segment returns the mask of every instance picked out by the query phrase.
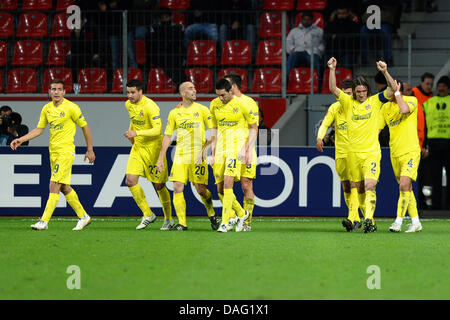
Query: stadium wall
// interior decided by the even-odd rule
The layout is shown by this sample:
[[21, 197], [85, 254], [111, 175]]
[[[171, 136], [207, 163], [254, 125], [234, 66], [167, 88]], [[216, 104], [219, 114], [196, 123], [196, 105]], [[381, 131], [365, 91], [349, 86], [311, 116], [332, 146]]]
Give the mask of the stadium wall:
[[[282, 147], [270, 149], [258, 149], [258, 163], [257, 176], [254, 182], [255, 202], [254, 216], [329, 216], [344, 217], [347, 213], [341, 186], [334, 167], [334, 148], [326, 148], [323, 154], [311, 147]], [[72, 185], [76, 190], [87, 212], [94, 216], [140, 216], [141, 214], [125, 184], [125, 172], [130, 147], [95, 147], [96, 160], [93, 165], [83, 162], [85, 148], [78, 146], [72, 173]], [[14, 152], [9, 147], [0, 147], [0, 216], [40, 216], [47, 200], [50, 174], [48, 147], [23, 147]], [[389, 149], [382, 149], [382, 156], [380, 182], [377, 188], [377, 206], [375, 217], [394, 217], [397, 202], [398, 187], [393, 175], [389, 157]], [[187, 204], [187, 215], [207, 216], [199, 196], [195, 193], [192, 185], [185, 187], [185, 196]], [[161, 205], [153, 187], [146, 179], [141, 179], [140, 183], [145, 191], [150, 206], [158, 215], [162, 215]], [[209, 187], [212, 192], [217, 214], [220, 214], [221, 203], [218, 199], [211, 168], [209, 168]], [[74, 216], [72, 209], [68, 207], [62, 195], [54, 215]], [[242, 201], [242, 192], [238, 183], [234, 186], [238, 201]], [[173, 148], [168, 150], [168, 164], [170, 169]], [[169, 181], [168, 188], [172, 191], [174, 186]]]

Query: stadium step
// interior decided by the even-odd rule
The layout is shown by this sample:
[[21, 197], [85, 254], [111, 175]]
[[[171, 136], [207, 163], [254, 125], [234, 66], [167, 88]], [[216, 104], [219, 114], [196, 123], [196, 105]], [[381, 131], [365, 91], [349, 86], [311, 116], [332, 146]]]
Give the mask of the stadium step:
[[[447, 42], [448, 41], [450, 41], [450, 35], [447, 30], [450, 30], [450, 23], [430, 24], [428, 24], [424, 23], [424, 24], [416, 28], [416, 39], [438, 39], [447, 38]], [[448, 21], [450, 21], [450, 16], [449, 14], [447, 22]], [[447, 43], [447, 48], [448, 46], [448, 42]]]
[[[450, 53], [441, 52], [437, 52], [426, 50], [421, 51], [417, 49], [411, 57], [411, 62], [412, 66], [429, 66], [444, 65], [447, 61]], [[407, 66], [408, 62], [408, 50], [393, 50], [393, 56], [394, 62], [396, 66]]]
[[431, 13], [425, 12], [420, 12], [402, 13], [402, 22], [406, 22], [407, 23], [412, 22], [425, 23], [424, 26], [426, 23], [441, 22], [446, 22], [450, 21], [450, 8], [445, 11], [441, 11], [439, 7], [439, 11]]
[[[450, 38], [444, 38], [440, 39], [414, 39], [412, 42], [412, 48], [413, 50], [420, 49], [448, 49], [448, 43], [450, 40]], [[393, 42], [392, 47], [394, 49], [407, 49], [408, 47], [408, 41], [406, 40], [399, 40]]]

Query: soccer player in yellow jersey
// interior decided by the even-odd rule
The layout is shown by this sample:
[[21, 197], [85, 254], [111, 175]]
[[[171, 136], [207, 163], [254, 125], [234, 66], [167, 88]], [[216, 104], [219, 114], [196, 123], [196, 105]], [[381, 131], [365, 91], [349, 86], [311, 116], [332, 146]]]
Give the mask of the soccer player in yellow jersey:
[[336, 76], [335, 71], [337, 63], [336, 59], [333, 57], [328, 60], [328, 66], [330, 70], [329, 84], [329, 88], [331, 92], [341, 104], [347, 115], [348, 142], [351, 147], [348, 153], [348, 159], [350, 175], [350, 180], [355, 183], [358, 191], [365, 190], [365, 217], [363, 229], [365, 233], [376, 231], [376, 225], [373, 217], [376, 206], [376, 193], [375, 189], [377, 184], [380, 172], [380, 168], [381, 152], [378, 137], [379, 117], [382, 105], [387, 102], [393, 96], [393, 78], [388, 74], [386, 62], [377, 61], [377, 69], [382, 72], [386, 79], [389, 86], [386, 90], [375, 95], [370, 96], [370, 86], [368, 82], [365, 78], [360, 76], [354, 79], [352, 88], [353, 92], [352, 97], [344, 93], [336, 86]]
[[196, 102], [196, 91], [193, 82], [185, 82], [180, 85], [179, 91], [182, 98], [182, 103], [170, 111], [158, 160], [157, 167], [160, 172], [164, 172], [165, 166], [164, 161], [167, 150], [171, 142], [172, 135], [176, 129], [177, 143], [173, 164], [171, 169], [170, 178], [174, 187], [173, 202], [178, 219], [178, 224], [174, 226], [171, 230], [187, 230], [186, 213], [186, 203], [183, 193], [185, 185], [189, 180], [193, 183], [206, 209], [213, 230], [217, 230], [219, 226], [219, 222], [215, 214], [213, 205], [211, 192], [207, 189], [208, 179], [208, 166], [207, 162], [203, 160], [202, 149], [205, 143], [205, 138], [206, 128], [212, 128], [212, 120], [210, 112], [208, 108]]
[[422, 226], [419, 219], [416, 200], [412, 188], [412, 181], [415, 181], [417, 177], [417, 172], [420, 160], [421, 150], [417, 130], [417, 122], [418, 102], [416, 97], [403, 95], [403, 86], [396, 82], [394, 97], [390, 102], [384, 104], [381, 110], [380, 123], [380, 130], [384, 128], [387, 123], [390, 134], [390, 153], [393, 170], [399, 186], [399, 198], [397, 208], [397, 216], [395, 222], [388, 228], [392, 232], [400, 232], [404, 216], [407, 210], [410, 216], [412, 224], [406, 232], [418, 232], [422, 230]]
[[[357, 195], [357, 189], [355, 184], [350, 182], [350, 176], [348, 162], [348, 148], [347, 123], [347, 117], [340, 102], [335, 102], [330, 106], [318, 131], [316, 148], [319, 152], [323, 152], [323, 140], [327, 130], [334, 122], [335, 132], [335, 164], [337, 173], [342, 184], [345, 202], [348, 208], [348, 217], [342, 221], [342, 224], [346, 229], [349, 232], [358, 230], [362, 225], [359, 218], [358, 209], [360, 205]], [[350, 96], [353, 94], [352, 89], [353, 80], [349, 79], [345, 79], [340, 86], [342, 91]], [[361, 210], [364, 215], [364, 209], [361, 205]]]
[[37, 127], [26, 135], [11, 142], [11, 147], [14, 151], [23, 143], [40, 136], [44, 131], [48, 124], [50, 129], [49, 148], [51, 169], [52, 173], [49, 186], [50, 192], [48, 200], [41, 219], [35, 224], [31, 225], [32, 230], [44, 230], [48, 229], [48, 223], [59, 201], [59, 193], [62, 192], [66, 198], [69, 205], [73, 208], [79, 219], [77, 226], [71, 230], [81, 230], [91, 223], [92, 219], [86, 212], [81, 204], [75, 191], [70, 185], [72, 166], [75, 156], [74, 138], [76, 131], [76, 125], [81, 127], [86, 141], [87, 149], [84, 160], [88, 159], [89, 163], [93, 163], [95, 159], [93, 148], [91, 131], [78, 105], [75, 104], [64, 98], [65, 92], [63, 81], [55, 79], [50, 83], [49, 92], [52, 101], [46, 104], [42, 109]]
[[[256, 176], [257, 157], [256, 148], [256, 143], [252, 151], [252, 162], [248, 165], [241, 165], [241, 185], [244, 195], [243, 206], [244, 210], [248, 211], [250, 215], [248, 219], [245, 222], [244, 231], [251, 231], [251, 221], [255, 202], [254, 198], [255, 198], [253, 190], [253, 181]], [[247, 105], [250, 111], [257, 120], [257, 126], [259, 123], [259, 109], [255, 100], [241, 92], [241, 88], [242, 78], [237, 74], [229, 74], [224, 77], [232, 84], [232, 91], [233, 95], [241, 100], [241, 102]], [[249, 132], [247, 129], [247, 137]]]
[[[213, 169], [216, 183], [219, 194], [223, 195], [222, 222], [218, 230], [220, 232], [227, 232], [229, 219], [235, 211], [238, 217], [236, 225], [236, 232], [244, 231], [244, 222], [249, 218], [249, 213], [244, 210], [237, 200], [233, 192], [233, 187], [234, 181], [240, 180], [241, 170], [241, 165], [247, 165], [251, 164], [253, 155], [252, 151], [256, 140], [257, 128], [257, 119], [245, 103], [238, 98], [233, 96], [230, 82], [225, 79], [220, 79], [216, 82], [215, 89], [218, 97], [211, 102], [210, 107], [213, 123], [212, 135], [217, 137], [213, 146]], [[247, 139], [246, 132], [249, 127], [250, 131]], [[208, 142], [203, 149], [206, 150], [209, 146]]]
[[143, 217], [140, 224], [136, 227], [137, 231], [145, 228], [156, 220], [156, 216], [151, 210], [146, 200], [144, 191], [138, 183], [139, 176], [144, 177], [151, 181], [157, 191], [164, 213], [164, 222], [160, 230], [169, 230], [172, 218], [170, 194], [165, 185], [168, 179], [167, 164], [165, 170], [160, 173], [157, 169], [157, 162], [161, 147], [162, 137], [162, 128], [160, 116], [160, 109], [152, 100], [143, 95], [144, 84], [138, 80], [131, 80], [126, 84], [127, 88], [127, 95], [128, 99], [125, 105], [130, 117], [130, 127], [123, 135], [129, 139], [133, 146], [131, 150], [126, 170], [126, 183], [137, 205], [143, 213]]

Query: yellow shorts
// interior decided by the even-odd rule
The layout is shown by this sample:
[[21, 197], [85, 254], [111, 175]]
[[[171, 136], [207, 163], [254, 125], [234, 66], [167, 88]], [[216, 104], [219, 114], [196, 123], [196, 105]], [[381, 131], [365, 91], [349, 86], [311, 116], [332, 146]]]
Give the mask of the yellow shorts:
[[336, 171], [340, 180], [341, 181], [345, 181], [350, 180], [350, 175], [348, 163], [348, 158], [337, 158], [336, 157], [335, 162]]
[[222, 157], [218, 159], [215, 159], [213, 167], [213, 171], [215, 179], [216, 184], [220, 183], [224, 181], [224, 176], [234, 177], [235, 182], [240, 180], [241, 170], [242, 163], [235, 158]]
[[141, 176], [146, 178], [150, 181], [154, 183], [164, 183], [168, 181], [168, 176], [167, 161], [164, 157], [164, 169], [163, 173], [159, 173], [157, 169], [157, 163], [159, 155], [160, 148], [141, 147], [137, 148], [133, 147], [130, 153], [128, 161], [126, 170], [126, 174], [136, 175]]
[[255, 179], [256, 175], [257, 160], [257, 156], [255, 148], [253, 151], [252, 159], [252, 163], [249, 165], [242, 164], [241, 167], [241, 171], [240, 175], [241, 177], [245, 177], [251, 179]]
[[348, 157], [348, 164], [350, 175], [350, 180], [354, 182], [358, 182], [367, 179], [379, 180], [380, 171], [381, 151], [370, 153], [361, 153], [349, 152]]
[[394, 173], [398, 183], [400, 180], [401, 176], [411, 177], [412, 181], [416, 181], [417, 177], [417, 173], [421, 155], [422, 154], [418, 151], [414, 152], [410, 152], [399, 157], [391, 157], [391, 161]]
[[70, 185], [71, 181], [71, 177], [72, 167], [74, 161], [75, 155], [69, 151], [64, 153], [50, 153], [50, 163], [52, 172], [50, 181], [56, 182], [61, 184]]
[[189, 181], [195, 183], [207, 185], [208, 183], [208, 163], [204, 162], [200, 164], [191, 164], [175, 163], [175, 160], [171, 169], [170, 177], [170, 181], [181, 182], [185, 184]]

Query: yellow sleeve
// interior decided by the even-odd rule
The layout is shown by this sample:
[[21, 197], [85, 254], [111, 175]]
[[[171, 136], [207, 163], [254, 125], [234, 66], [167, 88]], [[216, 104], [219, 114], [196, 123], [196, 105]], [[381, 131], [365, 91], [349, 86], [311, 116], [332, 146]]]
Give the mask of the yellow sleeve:
[[213, 128], [217, 129], [217, 121], [214, 110], [214, 99], [210, 104], [211, 121], [211, 125], [210, 129]]
[[151, 127], [150, 129], [140, 130], [136, 131], [137, 136], [144, 136], [149, 137], [161, 135], [162, 131], [162, 126], [160, 116], [159, 107], [157, 107], [157, 105], [153, 103], [154, 104], [150, 106], [148, 105], [145, 106], [148, 119]]
[[46, 106], [44, 106], [41, 111], [41, 112], [38, 124], [37, 123], [37, 128], [45, 128], [47, 126], [48, 122], [46, 115]]
[[386, 109], [382, 108], [380, 113], [379, 116], [379, 125], [378, 129], [381, 130], [386, 126], [386, 122], [384, 116], [384, 110]]
[[82, 128], [87, 125], [87, 122], [84, 117], [78, 105], [74, 104], [73, 104], [71, 108], [71, 117], [74, 122], [80, 127]]
[[175, 129], [176, 124], [175, 117], [175, 113], [173, 109], [169, 114], [165, 130], [164, 135], [172, 136], [173, 133]]
[[333, 122], [334, 122], [335, 118], [335, 104], [332, 104], [329, 108], [324, 118], [318, 131], [317, 139], [323, 139], [325, 136], [326, 132]]
[[341, 90], [340, 89], [340, 94], [337, 100], [339, 101], [342, 106], [344, 110], [344, 112], [347, 112], [348, 108], [352, 105], [353, 100], [352, 96], [349, 95], [345, 93]]
[[403, 96], [403, 98], [408, 105], [410, 109], [410, 113], [412, 113], [417, 109], [418, 105], [418, 101], [416, 97]]
[[257, 119], [258, 115], [255, 115], [253, 111], [248, 105], [240, 100], [238, 100], [238, 103], [240, 107], [241, 107], [243, 111], [243, 115], [249, 125], [257, 123]]
[[214, 128], [214, 124], [213, 122], [211, 113], [209, 109], [205, 107], [202, 107], [202, 111], [204, 124], [205, 124], [207, 128]]

